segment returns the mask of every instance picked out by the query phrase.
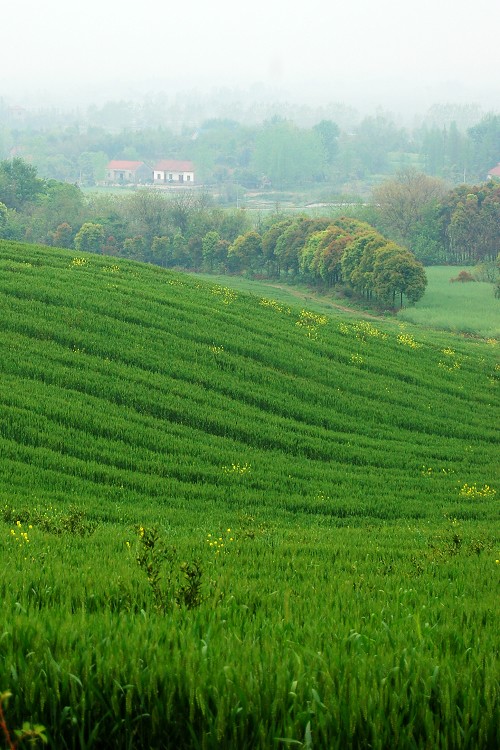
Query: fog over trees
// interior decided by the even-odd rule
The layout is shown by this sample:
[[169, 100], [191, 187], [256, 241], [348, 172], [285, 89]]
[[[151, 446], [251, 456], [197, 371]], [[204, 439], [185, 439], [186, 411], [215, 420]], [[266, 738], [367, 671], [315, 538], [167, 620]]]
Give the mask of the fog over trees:
[[[395, 260], [411, 269], [407, 251], [420, 263], [464, 263], [483, 266], [482, 275], [495, 282], [500, 228], [500, 185], [487, 175], [500, 160], [500, 115], [473, 104], [436, 104], [409, 122], [381, 110], [365, 114], [346, 104], [299, 105], [283, 101], [238, 99], [235, 92], [194, 99], [189, 93], [131, 101], [112, 101], [79, 109], [21, 108], [0, 99], [0, 237], [138, 259], [168, 267], [301, 278], [327, 286], [346, 282], [360, 294], [377, 294], [379, 299], [395, 299], [396, 289], [385, 289], [383, 279], [394, 279]], [[107, 182], [106, 166], [110, 160], [140, 161], [148, 167], [163, 159], [189, 160], [195, 168], [194, 186], [160, 190], [151, 184], [118, 187]], [[369, 252], [358, 235], [351, 237], [346, 254], [346, 231], [331, 223], [342, 215], [364, 222], [383, 239], [384, 254], [378, 238]], [[378, 282], [365, 286], [376, 270]]]
[[39, 176], [91, 186], [103, 180], [107, 162], [113, 159], [140, 160], [150, 163], [163, 158], [191, 159], [196, 165], [198, 182], [205, 184], [240, 184], [248, 189], [269, 185], [277, 189], [325, 184], [340, 193], [359, 193], [365, 196], [382, 177], [411, 166], [431, 176], [441, 177], [450, 184], [485, 180], [488, 172], [500, 159], [500, 115], [472, 104], [437, 104], [406, 122], [389, 112], [362, 113], [346, 104], [332, 102], [316, 106], [297, 105], [285, 100], [239, 99], [235, 93], [219, 98], [216, 94], [193, 101], [188, 93], [174, 97], [161, 95], [136, 101], [112, 101], [79, 109], [27, 108], [12, 105], [5, 99], [0, 99], [0, 159], [20, 156], [37, 168]]

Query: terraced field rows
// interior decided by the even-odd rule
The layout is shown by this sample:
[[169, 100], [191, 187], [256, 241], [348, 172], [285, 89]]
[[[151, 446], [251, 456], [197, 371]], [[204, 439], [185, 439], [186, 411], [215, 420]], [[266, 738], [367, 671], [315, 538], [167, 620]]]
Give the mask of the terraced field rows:
[[324, 315], [141, 264], [0, 241], [0, 550], [5, 563], [0, 573], [3, 615], [0, 631], [0, 688], [12, 690], [8, 721], [19, 727], [25, 719], [46, 725], [50, 747], [265, 748], [301, 743], [308, 747], [492, 747], [499, 741], [498, 650], [496, 604], [500, 549], [498, 514], [499, 373], [496, 342], [437, 333], [411, 326]]

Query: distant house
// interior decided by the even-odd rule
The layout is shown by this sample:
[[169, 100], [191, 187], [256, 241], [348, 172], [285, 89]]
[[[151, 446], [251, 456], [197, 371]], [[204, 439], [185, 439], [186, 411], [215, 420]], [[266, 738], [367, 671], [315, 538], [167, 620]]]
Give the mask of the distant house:
[[487, 176], [489, 180], [493, 179], [500, 180], [500, 161], [497, 166], [493, 168], [489, 171]]
[[192, 161], [165, 160], [161, 160], [154, 165], [153, 172], [153, 180], [154, 184], [172, 184], [187, 183], [192, 184], [194, 181], [194, 167]]
[[106, 167], [106, 181], [111, 184], [135, 184], [151, 182], [152, 174], [151, 170], [144, 162], [139, 161], [111, 160]]

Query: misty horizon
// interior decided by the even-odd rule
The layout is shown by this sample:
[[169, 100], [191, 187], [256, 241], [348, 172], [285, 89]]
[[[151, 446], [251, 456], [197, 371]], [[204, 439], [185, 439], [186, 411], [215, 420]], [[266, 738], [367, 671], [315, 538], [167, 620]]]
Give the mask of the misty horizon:
[[237, 11], [227, 0], [217, 0], [209, 6], [197, 0], [186, 6], [167, 7], [156, 0], [146, 0], [139, 7], [125, 8], [116, 0], [98, 3], [94, 0], [72, 7], [71, 16], [62, 11], [58, 0], [49, 0], [43, 5], [27, 0], [7, 12], [6, 35], [0, 50], [0, 96], [7, 104], [33, 108], [56, 107], [66, 110], [120, 100], [139, 102], [157, 97], [220, 97], [236, 101], [283, 101], [316, 108], [333, 102], [357, 109], [363, 116], [381, 108], [402, 119], [422, 115], [435, 104], [475, 104], [486, 112], [500, 110], [500, 93], [490, 33], [500, 19], [500, 6], [497, 0], [477, 0], [473, 8], [464, 0], [421, 1], [418, 5], [398, 0], [352, 0], [351, 4], [326, 7], [318, 0], [311, 0], [306, 8], [293, 11], [281, 0], [270, 6], [262, 0]]

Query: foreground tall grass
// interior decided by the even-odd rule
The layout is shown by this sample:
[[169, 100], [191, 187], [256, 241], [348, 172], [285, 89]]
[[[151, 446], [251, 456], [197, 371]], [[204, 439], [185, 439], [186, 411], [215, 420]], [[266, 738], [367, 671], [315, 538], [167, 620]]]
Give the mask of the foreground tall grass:
[[152, 748], [387, 747], [471, 748], [499, 746], [498, 584], [500, 549], [498, 518], [498, 375], [496, 343], [325, 315], [146, 266], [39, 247], [0, 243], [0, 410], [0, 528], [2, 619], [0, 630], [0, 689], [12, 692], [6, 719], [15, 728], [25, 721], [45, 725], [50, 748]]

